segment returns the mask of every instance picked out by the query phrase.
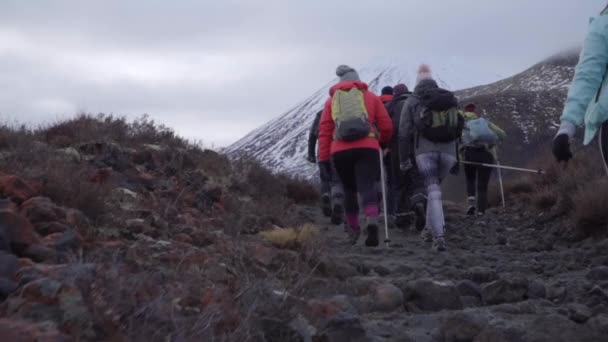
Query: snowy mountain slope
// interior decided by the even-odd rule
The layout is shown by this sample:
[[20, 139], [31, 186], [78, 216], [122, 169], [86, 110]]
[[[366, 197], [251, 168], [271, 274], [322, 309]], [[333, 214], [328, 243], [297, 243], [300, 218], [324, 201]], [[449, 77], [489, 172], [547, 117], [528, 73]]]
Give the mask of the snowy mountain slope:
[[[328, 97], [330, 87], [338, 81], [334, 79], [302, 102], [284, 114], [250, 133], [242, 139], [227, 148], [224, 152], [232, 157], [249, 156], [259, 160], [268, 167], [277, 172], [284, 172], [307, 178], [312, 177], [316, 171], [316, 166], [306, 162], [308, 133], [315, 115], [323, 106]], [[461, 89], [499, 79], [500, 77], [476, 68], [467, 68], [465, 63], [456, 59], [450, 59], [446, 62], [435, 61], [429, 58], [412, 58], [408, 59], [400, 58], [382, 58], [367, 66], [358, 70], [361, 79], [369, 84], [371, 90], [379, 94], [382, 87], [402, 83], [411, 86], [415, 83], [417, 67], [423, 62], [431, 65], [438, 82], [443, 87], [450, 89]]]

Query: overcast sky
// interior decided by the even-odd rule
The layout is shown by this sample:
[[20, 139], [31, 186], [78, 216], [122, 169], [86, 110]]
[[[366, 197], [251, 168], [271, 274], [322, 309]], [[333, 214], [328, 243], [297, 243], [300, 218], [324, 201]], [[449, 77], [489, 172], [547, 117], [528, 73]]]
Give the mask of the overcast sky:
[[71, 116], [80, 111], [113, 113], [133, 118], [145, 113], [189, 138], [201, 140], [209, 146], [221, 147], [233, 142], [251, 130], [284, 112], [333, 78], [336, 65], [346, 63], [359, 68], [379, 56], [405, 55], [409, 53], [468, 57], [471, 62], [495, 65], [497, 75], [513, 74], [556, 52], [580, 44], [584, 38], [589, 16], [597, 14], [608, 0], [405, 0], [367, 1], [345, 0], [197, 0], [163, 1], [157, 0], [93, 1], [0, 0], [0, 115], [6, 120], [38, 124]]

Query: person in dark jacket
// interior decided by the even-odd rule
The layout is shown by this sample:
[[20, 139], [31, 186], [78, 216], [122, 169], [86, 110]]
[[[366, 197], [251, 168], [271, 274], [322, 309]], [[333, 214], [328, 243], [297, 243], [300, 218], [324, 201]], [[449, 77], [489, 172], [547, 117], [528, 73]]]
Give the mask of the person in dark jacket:
[[[340, 82], [333, 86], [330, 91], [330, 98], [326, 103], [321, 119], [319, 138], [319, 150], [320, 160], [332, 160], [338, 175], [344, 188], [345, 198], [344, 203], [348, 225], [351, 232], [351, 243], [356, 244], [360, 235], [359, 208], [358, 197], [361, 198], [367, 233], [366, 246], [374, 247], [379, 245], [378, 233], [379, 227], [379, 202], [376, 190], [376, 184], [380, 169], [380, 144], [389, 142], [393, 131], [392, 123], [380, 98], [368, 90], [368, 85], [360, 80], [357, 72], [349, 66], [343, 65], [337, 68], [336, 75], [340, 78]], [[356, 140], [341, 140], [336, 136], [337, 128], [334, 121], [332, 105], [334, 96], [339, 92], [351, 92], [354, 88], [362, 94], [369, 126], [371, 130], [370, 135]]]
[[415, 122], [426, 109], [423, 101], [441, 101], [457, 106], [457, 100], [453, 93], [445, 91], [438, 86], [437, 82], [433, 80], [430, 68], [426, 65], [421, 65], [418, 71], [417, 84], [413, 95], [406, 102], [402, 111], [399, 130], [399, 139], [400, 167], [402, 171], [409, 171], [414, 165], [410, 156], [415, 155], [416, 165], [425, 184], [427, 192], [426, 227], [422, 234], [426, 238], [428, 232], [432, 233], [433, 249], [440, 251], [446, 251], [446, 246], [444, 237], [445, 229], [445, 222], [443, 209], [441, 183], [448, 174], [454, 171], [458, 164], [457, 160], [456, 141], [440, 143], [429, 140], [419, 133]]
[[317, 143], [319, 136], [319, 129], [321, 117], [323, 109], [316, 114], [309, 132], [308, 147], [308, 155], [307, 160], [312, 163], [317, 163], [319, 168], [319, 174], [321, 185], [321, 203], [323, 214], [327, 217], [331, 217], [332, 224], [338, 225], [342, 223], [344, 214], [343, 201], [343, 192], [341, 184], [333, 167], [330, 160], [317, 161]]
[[[399, 84], [394, 87], [394, 97], [392, 101], [386, 105], [390, 117], [393, 123], [394, 131], [393, 136], [388, 146], [389, 151], [385, 160], [386, 160], [388, 179], [388, 207], [387, 212], [389, 216], [389, 221], [394, 223], [400, 227], [408, 227], [412, 220], [415, 219], [417, 229], [422, 229], [425, 224], [426, 192], [422, 178], [420, 176], [416, 167], [411, 168], [406, 172], [400, 171], [400, 161], [398, 133], [402, 110], [407, 100], [412, 94], [405, 84]], [[415, 159], [412, 154], [411, 159], [415, 165]]]

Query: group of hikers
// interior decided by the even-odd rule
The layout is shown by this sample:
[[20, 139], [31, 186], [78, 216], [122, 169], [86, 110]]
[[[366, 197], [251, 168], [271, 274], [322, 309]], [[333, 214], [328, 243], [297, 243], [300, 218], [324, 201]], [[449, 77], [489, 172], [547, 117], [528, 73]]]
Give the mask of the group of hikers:
[[[488, 184], [497, 159], [496, 148], [505, 138], [505, 131], [483, 117], [475, 104], [471, 103], [461, 108], [454, 93], [439, 87], [427, 65], [420, 65], [413, 93], [403, 84], [384, 87], [379, 97], [367, 89], [368, 85], [361, 81], [355, 69], [342, 64], [335, 70], [340, 81], [330, 89], [330, 97], [316, 117], [311, 128], [309, 138], [308, 160], [319, 165], [322, 188], [322, 205], [324, 214], [336, 225], [344, 222], [352, 244], [357, 244], [363, 227], [367, 233], [365, 245], [371, 247], [380, 245], [378, 235], [381, 209], [385, 213], [387, 224], [404, 227], [413, 223], [436, 251], [446, 251], [445, 224], [442, 201], [442, 181], [450, 174], [458, 174], [462, 163], [466, 179], [468, 202], [467, 215], [484, 215], [488, 205]], [[584, 145], [589, 144], [597, 135], [603, 164], [608, 175], [608, 37], [608, 5], [600, 14], [592, 19], [562, 114], [560, 127], [553, 141], [552, 151], [557, 162], [567, 162], [573, 157], [571, 147], [577, 126], [585, 126]], [[365, 218], [360, 223], [360, 213]]]
[[[379, 246], [380, 212], [384, 210], [388, 225], [404, 227], [414, 224], [421, 232], [425, 240], [433, 242], [433, 248], [438, 251], [446, 251], [441, 183], [449, 173], [456, 174], [460, 171], [460, 160], [466, 160], [465, 171], [469, 204], [467, 215], [484, 215], [487, 207], [487, 191], [492, 169], [482, 165], [495, 163], [495, 146], [505, 138], [505, 132], [479, 115], [475, 104], [467, 104], [462, 111], [454, 93], [439, 86], [427, 65], [420, 66], [414, 91], [410, 92], [405, 84], [383, 87], [380, 97], [368, 90], [368, 85], [360, 80], [358, 73], [351, 67], [342, 64], [335, 72], [341, 80], [330, 89], [330, 96], [323, 109], [316, 116], [310, 131], [308, 161], [319, 164], [323, 212], [335, 224], [341, 224], [345, 220], [345, 228], [352, 244], [357, 244], [364, 226], [367, 234], [365, 245], [372, 247]], [[386, 206], [382, 205], [382, 196], [386, 196]], [[365, 222], [360, 222], [360, 208]], [[316, 145], [318, 139], [318, 157]]]

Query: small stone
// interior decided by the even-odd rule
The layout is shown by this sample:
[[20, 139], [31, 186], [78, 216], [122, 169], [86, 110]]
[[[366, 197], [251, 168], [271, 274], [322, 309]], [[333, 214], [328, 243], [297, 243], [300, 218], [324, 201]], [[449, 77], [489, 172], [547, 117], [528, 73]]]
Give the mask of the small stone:
[[459, 292], [461, 296], [469, 296], [481, 298], [481, 291], [480, 286], [472, 281], [468, 280], [464, 280], [460, 282], [459, 282], [457, 286], [458, 292]]
[[483, 285], [481, 289], [483, 303], [487, 305], [493, 305], [505, 303], [511, 303], [524, 300], [528, 290], [528, 283], [526, 279], [514, 278], [508, 280], [502, 279]]
[[608, 266], [599, 266], [592, 269], [592, 270], [587, 273], [586, 278], [591, 281], [603, 281], [608, 280]]
[[477, 335], [481, 332], [484, 325], [483, 318], [476, 318], [470, 315], [463, 313], [455, 313], [449, 315], [445, 321], [441, 324], [440, 330], [443, 337], [442, 341], [473, 341]]
[[401, 287], [403, 292], [406, 307], [410, 310], [418, 310], [430, 312], [434, 312], [444, 310], [461, 310], [463, 306], [459, 293], [454, 284], [425, 279], [407, 283]]
[[587, 322], [591, 316], [592, 315], [591, 311], [587, 306], [580, 304], [573, 303], [575, 304], [571, 304], [568, 306], [569, 318], [574, 322], [582, 324]]
[[508, 240], [507, 240], [506, 236], [502, 235], [499, 235], [497, 239], [498, 246], [499, 245], [503, 245], [503, 246], [507, 244]]
[[380, 284], [374, 288], [373, 297], [373, 306], [375, 310], [383, 312], [391, 312], [403, 308], [403, 301], [404, 299], [402, 291], [397, 287], [391, 284]]
[[465, 274], [464, 278], [471, 280], [479, 284], [489, 283], [498, 279], [498, 274], [494, 270], [484, 267], [479, 266], [470, 268]]
[[365, 330], [358, 316], [346, 314], [342, 314], [330, 320], [323, 328], [319, 329], [318, 335], [312, 339], [316, 341], [333, 342], [365, 342], [369, 341]]
[[528, 287], [527, 296], [530, 299], [542, 299], [546, 298], [547, 294], [547, 291], [545, 285], [541, 282], [537, 280], [533, 280], [528, 283]]
[[133, 234], [137, 234], [141, 233], [145, 231], [147, 227], [146, 222], [144, 219], [137, 218], [135, 219], [130, 219], [125, 222], [127, 229]]

